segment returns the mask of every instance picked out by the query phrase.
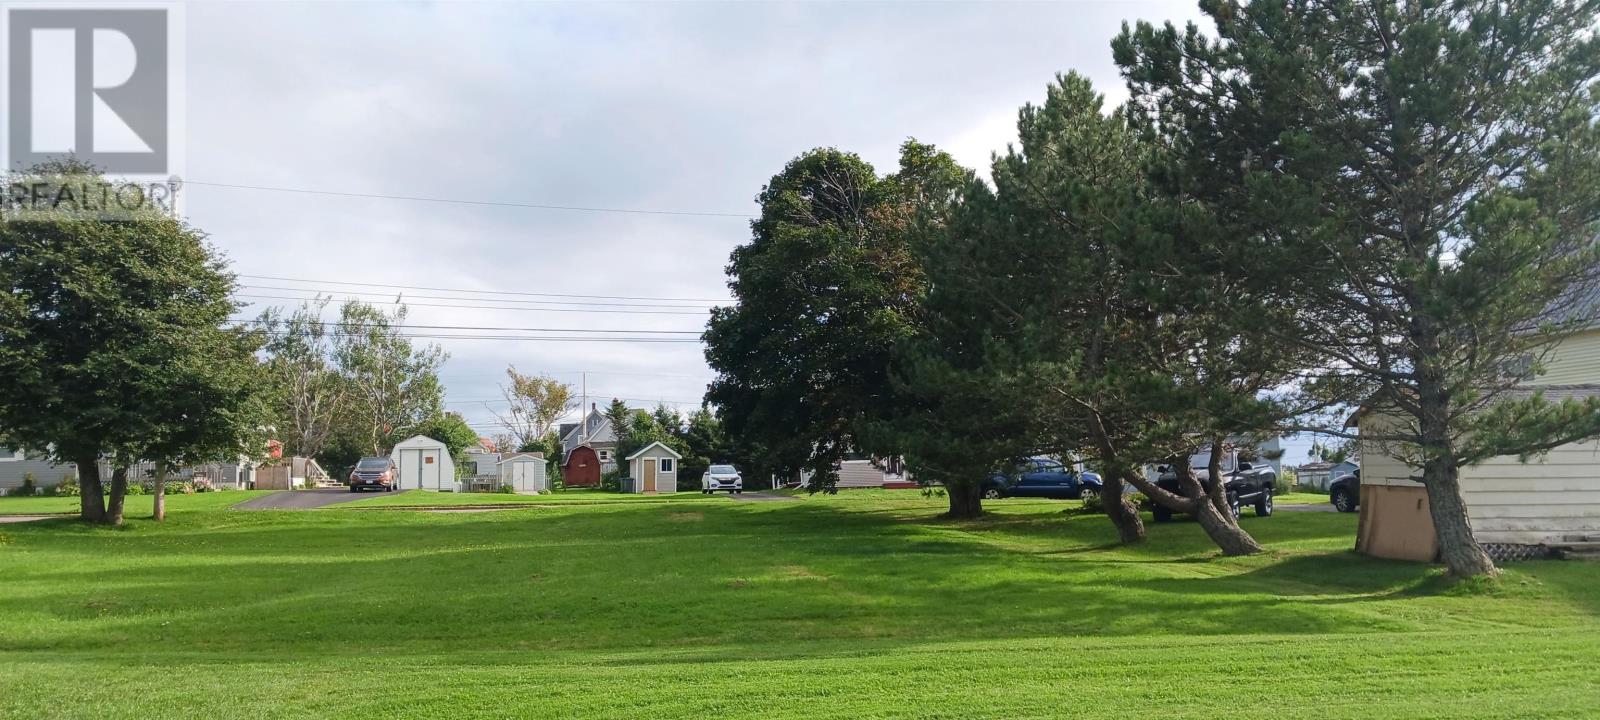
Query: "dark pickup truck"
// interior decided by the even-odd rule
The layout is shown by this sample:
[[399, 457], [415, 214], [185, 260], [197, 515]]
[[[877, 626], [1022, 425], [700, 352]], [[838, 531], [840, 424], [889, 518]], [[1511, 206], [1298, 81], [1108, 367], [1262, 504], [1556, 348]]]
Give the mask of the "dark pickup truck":
[[[1252, 504], [1257, 516], [1270, 516], [1273, 512], [1273, 498], [1276, 474], [1269, 464], [1258, 467], [1243, 461], [1233, 470], [1223, 472], [1224, 485], [1233, 515], [1238, 518], [1242, 504]], [[1184, 495], [1175, 473], [1164, 467], [1156, 485], [1178, 495]], [[1172, 519], [1175, 512], [1156, 503], [1153, 512], [1153, 519], [1158, 522], [1166, 522]], [[1210, 481], [1206, 468], [1195, 468], [1195, 475], [1209, 492]]]

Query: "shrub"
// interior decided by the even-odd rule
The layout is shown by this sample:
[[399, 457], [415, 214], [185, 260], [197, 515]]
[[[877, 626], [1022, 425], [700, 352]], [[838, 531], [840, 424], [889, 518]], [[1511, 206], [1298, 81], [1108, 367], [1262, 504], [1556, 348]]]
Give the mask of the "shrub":
[[208, 478], [194, 478], [191, 482], [195, 492], [212, 492], [217, 489], [213, 481]]
[[20, 485], [9, 493], [15, 495], [30, 496], [38, 494], [39, 489], [37, 485], [35, 477], [33, 473], [29, 472], [24, 474]]
[[129, 496], [146, 495], [150, 490], [145, 484], [139, 483], [130, 483], [127, 488], [125, 494]]
[[62, 481], [56, 486], [55, 490], [56, 496], [77, 497], [81, 495], [81, 489], [75, 475], [68, 474], [63, 476]]
[[1103, 514], [1104, 509], [1098, 492], [1085, 492], [1081, 498], [1079, 511], [1084, 514]]
[[170, 480], [165, 482], [165, 494], [169, 495], [188, 494], [194, 494], [196, 491], [195, 486], [192, 482], [174, 480]]
[[498, 492], [502, 494], [515, 494], [515, 489], [512, 485], [508, 484], [501, 484], [498, 489]]
[[620, 467], [612, 470], [602, 473], [599, 489], [603, 491], [612, 492], [619, 492], [621, 488], [621, 479], [625, 476]]
[[1294, 472], [1284, 467], [1279, 473], [1275, 479], [1274, 484], [1274, 495], [1285, 495], [1293, 493], [1296, 485], [1297, 477]]

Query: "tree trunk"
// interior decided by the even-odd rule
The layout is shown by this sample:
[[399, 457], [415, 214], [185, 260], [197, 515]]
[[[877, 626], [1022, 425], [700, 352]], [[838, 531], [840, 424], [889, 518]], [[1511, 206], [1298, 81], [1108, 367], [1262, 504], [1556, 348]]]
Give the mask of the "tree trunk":
[[[1263, 551], [1261, 545], [1238, 525], [1232, 515], [1231, 505], [1227, 502], [1225, 489], [1220, 487], [1220, 477], [1213, 477], [1213, 487], [1210, 494], [1194, 476], [1192, 468], [1174, 466], [1181, 486], [1187, 496], [1193, 499], [1191, 513], [1209, 537], [1221, 550], [1225, 556], [1237, 556], [1254, 554]], [[1223, 493], [1225, 511], [1219, 511], [1218, 505], [1210, 496], [1218, 492]], [[1183, 465], [1188, 465], [1186, 457]]]
[[1238, 556], [1255, 554], [1263, 550], [1262, 546], [1236, 523], [1231, 516], [1231, 510], [1228, 514], [1219, 513], [1212, 502], [1197, 502], [1194, 516], [1209, 537], [1221, 550], [1225, 556]]
[[1210, 501], [1223, 518], [1231, 522], [1233, 521], [1231, 505], [1227, 495], [1226, 486], [1221, 468], [1221, 456], [1225, 446], [1226, 437], [1214, 437], [1211, 446], [1207, 468], [1207, 472], [1211, 485], [1205, 492]]
[[977, 483], [964, 483], [957, 485], [946, 485], [946, 492], [949, 502], [949, 510], [945, 516], [952, 519], [971, 519], [979, 517], [982, 513], [982, 486]]
[[100, 523], [104, 521], [106, 512], [102, 484], [99, 473], [98, 457], [94, 455], [84, 455], [76, 459], [80, 489], [80, 519], [85, 522]]
[[1461, 493], [1457, 468], [1443, 460], [1429, 460], [1424, 465], [1424, 484], [1428, 495], [1430, 514], [1434, 524], [1439, 551], [1450, 575], [1457, 577], [1496, 576], [1498, 571], [1492, 560], [1475, 539]]
[[164, 464], [158, 464], [153, 493], [153, 513], [152, 518], [156, 521], [163, 521], [165, 516], [165, 494], [166, 472]]
[[127, 468], [115, 467], [113, 472], [106, 512], [102, 523], [113, 525], [122, 525], [124, 518], [124, 508], [127, 485]]
[[1124, 491], [1126, 486], [1118, 472], [1108, 471], [1102, 475], [1103, 488], [1100, 500], [1104, 511], [1118, 531], [1120, 543], [1127, 544], [1141, 542], [1146, 539], [1146, 531], [1138, 512], [1138, 508], [1128, 499]]

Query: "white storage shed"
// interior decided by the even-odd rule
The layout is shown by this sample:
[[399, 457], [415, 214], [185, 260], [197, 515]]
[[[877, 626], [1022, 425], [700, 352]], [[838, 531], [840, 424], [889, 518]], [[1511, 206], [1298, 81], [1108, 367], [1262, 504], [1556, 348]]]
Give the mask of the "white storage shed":
[[458, 489], [454, 464], [446, 447], [442, 442], [426, 436], [418, 435], [398, 443], [390, 455], [398, 467], [400, 490], [417, 489], [454, 492]]
[[515, 453], [505, 457], [499, 464], [500, 485], [510, 485], [518, 494], [536, 494], [549, 490], [546, 472], [546, 461], [542, 453]]
[[677, 465], [682, 456], [659, 441], [654, 442], [628, 457], [631, 477], [635, 479], [632, 492], [641, 493], [677, 493]]

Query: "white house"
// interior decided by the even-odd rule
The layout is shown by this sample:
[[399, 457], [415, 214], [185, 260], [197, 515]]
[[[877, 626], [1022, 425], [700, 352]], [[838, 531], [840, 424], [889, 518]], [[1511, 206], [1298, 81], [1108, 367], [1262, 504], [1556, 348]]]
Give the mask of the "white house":
[[[1544, 456], [1523, 463], [1513, 456], [1497, 457], [1460, 471], [1459, 480], [1474, 536], [1494, 558], [1532, 555], [1546, 548], [1600, 541], [1600, 442], [1590, 441], [1559, 446]], [[1385, 451], [1377, 442], [1361, 442], [1361, 512], [1357, 549], [1379, 557], [1432, 561], [1437, 557], [1437, 546], [1425, 488], [1410, 478], [1420, 472]], [[1511, 396], [1541, 392], [1551, 401], [1600, 395], [1600, 329], [1599, 325], [1568, 338], [1549, 352], [1545, 360], [1546, 374], [1531, 378]], [[1362, 435], [1375, 435], [1397, 420], [1392, 415], [1364, 410], [1351, 419]]]
[[398, 443], [390, 454], [399, 469], [399, 489], [418, 489], [453, 492], [458, 490], [455, 466], [445, 444], [428, 436], [418, 435]]
[[519, 452], [507, 455], [498, 463], [498, 468], [501, 485], [509, 485], [519, 494], [535, 494], [547, 491], [549, 487], [546, 472], [546, 461], [541, 452]]
[[677, 466], [683, 456], [657, 440], [628, 457], [630, 475], [635, 481], [632, 492], [641, 493], [677, 493]]

